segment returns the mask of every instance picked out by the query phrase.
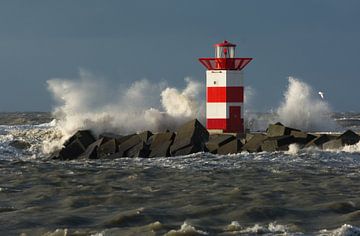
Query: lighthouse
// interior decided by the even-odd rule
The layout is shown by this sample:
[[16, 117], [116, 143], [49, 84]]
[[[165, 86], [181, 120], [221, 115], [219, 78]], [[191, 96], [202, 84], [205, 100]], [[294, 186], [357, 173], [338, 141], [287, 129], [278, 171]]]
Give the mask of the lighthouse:
[[215, 49], [215, 58], [199, 58], [199, 61], [207, 68], [206, 75], [206, 127], [210, 133], [235, 133], [239, 134], [244, 133], [244, 118], [243, 114], [244, 106], [243, 70], [248, 63], [253, 59], [251, 58], [239, 58], [235, 57], [235, 49], [236, 45], [225, 40], [225, 41], [214, 45]]

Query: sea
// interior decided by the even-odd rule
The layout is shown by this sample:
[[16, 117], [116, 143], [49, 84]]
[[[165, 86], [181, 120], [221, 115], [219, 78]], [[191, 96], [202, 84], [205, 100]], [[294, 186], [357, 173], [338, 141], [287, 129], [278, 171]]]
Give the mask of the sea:
[[[229, 155], [216, 155], [205, 153], [198, 153], [186, 156], [155, 158], [123, 158], [112, 160], [81, 160], [66, 161], [50, 160], [42, 149], [44, 142], [53, 135], [55, 123], [50, 113], [31, 112], [0, 113], [0, 235], [44, 235], [48, 236], [79, 235], [91, 235], [95, 236], [112, 235], [342, 235], [360, 235], [360, 144], [346, 147], [340, 150], [326, 151], [314, 149], [299, 150], [295, 148], [285, 152], [242, 153]], [[333, 119], [345, 129], [360, 131], [360, 114], [352, 112], [334, 114]], [[19, 142], [24, 145], [14, 145], [14, 141]]]

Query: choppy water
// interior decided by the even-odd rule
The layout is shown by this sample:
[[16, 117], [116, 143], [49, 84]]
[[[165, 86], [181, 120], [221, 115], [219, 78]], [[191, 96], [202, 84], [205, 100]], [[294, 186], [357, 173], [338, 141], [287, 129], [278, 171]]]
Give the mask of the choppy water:
[[[222, 156], [200, 153], [188, 156], [150, 159], [136, 158], [132, 159], [126, 158], [114, 160], [80, 161], [63, 162], [46, 160], [41, 154], [41, 142], [52, 134], [52, 123], [39, 125], [0, 125], [0, 227], [1, 235], [66, 235], [242, 235], [256, 234], [275, 235], [360, 235], [360, 187], [360, 145], [333, 152], [310, 150], [288, 153], [283, 152], [250, 154], [246, 153]], [[33, 145], [30, 149], [21, 151], [9, 146], [9, 142], [15, 139], [27, 141]]]

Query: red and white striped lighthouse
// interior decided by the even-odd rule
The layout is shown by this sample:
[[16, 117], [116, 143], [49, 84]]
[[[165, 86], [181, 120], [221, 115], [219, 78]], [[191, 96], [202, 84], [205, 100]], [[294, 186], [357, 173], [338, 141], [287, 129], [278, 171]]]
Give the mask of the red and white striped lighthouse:
[[244, 127], [243, 106], [244, 98], [243, 75], [242, 69], [253, 59], [251, 58], [235, 58], [235, 49], [236, 45], [225, 41], [214, 45], [215, 49], [215, 58], [199, 58], [199, 61], [207, 68], [206, 75], [206, 126], [210, 133], [244, 133]]

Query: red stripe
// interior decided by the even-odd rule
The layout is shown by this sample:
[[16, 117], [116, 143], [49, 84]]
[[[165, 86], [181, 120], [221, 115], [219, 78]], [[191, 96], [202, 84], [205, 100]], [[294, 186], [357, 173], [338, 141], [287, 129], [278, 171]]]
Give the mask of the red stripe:
[[207, 87], [207, 102], [243, 102], [243, 91], [244, 91], [243, 87]]
[[207, 129], [218, 129], [222, 130], [226, 129], [227, 125], [227, 119], [207, 119], [206, 121], [206, 125]]

